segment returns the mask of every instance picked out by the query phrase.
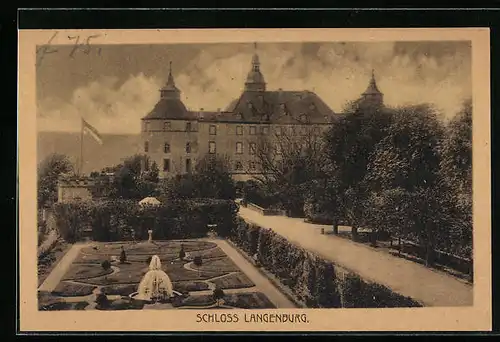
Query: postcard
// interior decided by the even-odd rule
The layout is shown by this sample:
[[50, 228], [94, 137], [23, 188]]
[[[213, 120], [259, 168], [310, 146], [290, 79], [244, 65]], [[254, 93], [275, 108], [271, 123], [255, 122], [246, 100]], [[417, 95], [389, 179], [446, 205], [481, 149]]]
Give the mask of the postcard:
[[20, 332], [122, 331], [129, 332], [272, 331], [290, 332], [363, 331], [491, 331], [490, 88], [489, 30], [484, 28], [392, 29], [210, 29], [150, 30], [19, 30], [19, 228], [18, 232]]

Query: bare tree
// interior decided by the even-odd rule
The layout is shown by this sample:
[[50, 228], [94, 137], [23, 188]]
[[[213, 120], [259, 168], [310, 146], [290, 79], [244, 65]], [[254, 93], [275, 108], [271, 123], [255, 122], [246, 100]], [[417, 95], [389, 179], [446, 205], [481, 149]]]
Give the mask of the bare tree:
[[255, 177], [271, 195], [276, 196], [287, 210], [292, 213], [302, 213], [304, 194], [311, 181], [319, 177], [324, 172], [326, 165], [326, 160], [323, 155], [322, 127], [304, 124], [305, 125], [289, 125], [285, 127], [281, 127], [267, 135], [261, 135], [256, 139], [254, 157], [258, 173]]

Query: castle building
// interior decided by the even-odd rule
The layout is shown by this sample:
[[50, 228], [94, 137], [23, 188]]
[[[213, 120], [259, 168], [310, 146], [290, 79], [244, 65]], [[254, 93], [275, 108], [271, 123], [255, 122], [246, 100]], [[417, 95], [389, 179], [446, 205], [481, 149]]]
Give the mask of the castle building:
[[[343, 115], [335, 113], [318, 95], [311, 91], [267, 90], [265, 79], [260, 69], [260, 62], [258, 54], [254, 53], [242, 94], [230, 103], [225, 110], [213, 112], [188, 110], [181, 100], [181, 91], [176, 87], [172, 72], [171, 62], [166, 85], [160, 89], [160, 100], [148, 114], [142, 118], [141, 139], [143, 146], [143, 152], [151, 162], [156, 162], [160, 171], [160, 178], [166, 178], [177, 175], [192, 172], [198, 160], [206, 155], [228, 156], [230, 160], [230, 170], [235, 180], [248, 180], [254, 173], [259, 173], [255, 154], [256, 146], [261, 139], [286, 135], [299, 136], [309, 134], [320, 134]], [[362, 99], [374, 104], [382, 104], [384, 95], [378, 90], [373, 73], [367, 90], [362, 94]]]

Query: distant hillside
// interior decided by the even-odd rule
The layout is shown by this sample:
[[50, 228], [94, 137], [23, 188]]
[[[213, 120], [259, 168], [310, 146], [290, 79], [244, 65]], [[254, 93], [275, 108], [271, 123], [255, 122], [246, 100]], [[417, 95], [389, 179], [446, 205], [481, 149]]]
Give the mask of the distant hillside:
[[[103, 145], [100, 145], [87, 135], [84, 136], [84, 147], [83, 152], [84, 158], [83, 173], [89, 173], [92, 171], [98, 171], [107, 166], [112, 166], [117, 164], [127, 157], [140, 152], [140, 136], [128, 134], [121, 135], [109, 134], [103, 134]], [[37, 143], [37, 160], [39, 162], [52, 153], [58, 153], [67, 155], [76, 166], [80, 153], [80, 133], [66, 132], [38, 132]]]

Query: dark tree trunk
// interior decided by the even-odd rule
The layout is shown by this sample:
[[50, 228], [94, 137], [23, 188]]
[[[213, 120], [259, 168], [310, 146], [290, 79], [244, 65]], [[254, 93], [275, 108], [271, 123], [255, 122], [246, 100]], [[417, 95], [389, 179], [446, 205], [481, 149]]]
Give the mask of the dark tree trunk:
[[371, 233], [370, 231], [370, 243], [372, 247], [376, 247], [377, 245], [377, 233], [376, 231], [372, 231]]
[[338, 235], [339, 231], [338, 228], [338, 220], [334, 220], [333, 225], [333, 233], [334, 235]]
[[351, 229], [352, 240], [355, 241], [359, 240], [358, 239], [358, 227], [355, 225], [353, 225]]
[[429, 241], [426, 245], [425, 264], [427, 267], [435, 265], [434, 264], [434, 255], [435, 255], [434, 251], [434, 247], [432, 243], [430, 242]]

